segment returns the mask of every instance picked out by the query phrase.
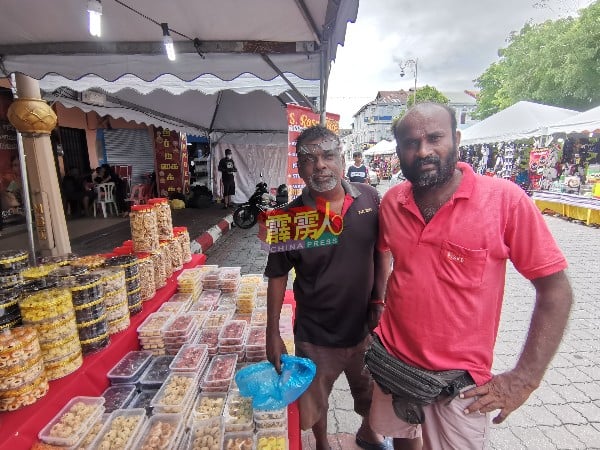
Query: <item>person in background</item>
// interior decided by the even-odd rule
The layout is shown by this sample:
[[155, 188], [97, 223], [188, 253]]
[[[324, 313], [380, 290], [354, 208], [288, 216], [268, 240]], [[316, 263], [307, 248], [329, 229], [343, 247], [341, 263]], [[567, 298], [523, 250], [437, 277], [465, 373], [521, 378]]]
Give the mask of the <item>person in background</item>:
[[335, 245], [274, 253], [269, 254], [265, 274], [268, 278], [266, 347], [268, 359], [280, 373], [282, 354], [287, 352], [279, 331], [279, 319], [290, 270], [295, 269], [296, 275], [293, 286], [296, 304], [294, 331], [296, 355], [309, 358], [317, 365], [316, 376], [309, 388], [299, 399], [300, 423], [303, 430], [312, 428], [317, 450], [328, 450], [327, 425], [328, 399], [335, 381], [344, 372], [348, 381], [354, 401], [354, 410], [364, 418], [356, 436], [357, 445], [370, 450], [385, 449], [383, 438], [372, 431], [368, 421], [373, 383], [364, 365], [364, 352], [370, 341], [369, 331], [375, 327], [382, 309], [382, 300], [385, 269], [390, 263], [389, 258], [375, 250], [378, 230], [378, 217], [379, 195], [370, 185], [349, 183], [343, 180], [344, 163], [339, 137], [323, 126], [314, 126], [303, 131], [297, 139], [298, 171], [306, 186], [301, 195], [283, 209], [306, 207], [325, 213], [328, 203], [330, 213], [343, 220], [344, 227]]
[[225, 157], [219, 161], [218, 168], [222, 175], [223, 193], [224, 209], [232, 207], [231, 198], [235, 193], [235, 182], [234, 173], [238, 171], [232, 158], [232, 153], [231, 149], [225, 149]]
[[66, 172], [61, 182], [61, 189], [65, 206], [65, 211], [69, 215], [76, 216], [86, 211], [82, 210], [84, 194], [83, 180], [80, 178], [78, 170], [76, 167], [71, 167]]
[[[382, 197], [378, 250], [391, 252], [394, 263], [387, 284], [384, 311], [374, 339], [373, 349], [380, 348], [395, 364], [409, 366], [411, 371], [433, 370], [446, 380], [448, 391], [424, 407], [415, 402], [415, 396], [385, 393], [377, 384], [374, 389], [370, 423], [375, 431], [396, 438], [416, 438], [409, 442], [394, 440], [395, 448], [454, 449], [485, 449], [489, 428], [489, 414], [499, 409], [492, 422], [499, 424], [524, 403], [538, 386], [563, 336], [573, 299], [570, 284], [565, 273], [567, 262], [555, 242], [541, 214], [523, 190], [508, 180], [476, 175], [467, 163], [457, 162], [460, 137], [453, 109], [437, 103], [419, 103], [392, 126], [402, 169], [408, 182], [395, 185]], [[509, 259], [517, 270], [534, 285], [536, 296], [528, 335], [514, 370], [492, 375], [491, 369], [504, 292], [506, 264]], [[373, 377], [391, 390], [396, 388], [380, 378], [386, 368], [372, 369]]]
[[363, 163], [363, 157], [361, 152], [354, 152], [353, 154], [354, 164], [348, 167], [347, 171], [346, 176], [350, 182], [369, 183], [369, 178], [368, 169]]

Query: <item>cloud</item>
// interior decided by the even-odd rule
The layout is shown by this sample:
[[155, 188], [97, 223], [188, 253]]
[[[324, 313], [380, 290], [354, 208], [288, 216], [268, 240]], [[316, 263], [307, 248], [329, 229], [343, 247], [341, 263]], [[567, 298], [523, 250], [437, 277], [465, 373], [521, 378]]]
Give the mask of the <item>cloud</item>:
[[349, 127], [352, 122], [352, 116], [366, 103], [374, 99], [379, 90], [409, 89], [415, 85], [412, 69], [405, 69], [405, 76], [400, 78], [400, 69], [396, 61], [400, 59], [418, 59], [418, 87], [428, 84], [444, 91], [461, 91], [474, 88], [474, 81], [494, 62], [498, 60], [498, 50], [507, 46], [509, 34], [520, 30], [526, 23], [558, 18], [573, 13], [590, 4], [593, 0], [506, 0], [499, 2], [488, 0], [423, 0], [416, 2], [409, 0], [361, 0], [356, 24], [348, 24], [345, 46], [339, 48], [330, 74], [327, 111], [341, 114], [341, 127]]

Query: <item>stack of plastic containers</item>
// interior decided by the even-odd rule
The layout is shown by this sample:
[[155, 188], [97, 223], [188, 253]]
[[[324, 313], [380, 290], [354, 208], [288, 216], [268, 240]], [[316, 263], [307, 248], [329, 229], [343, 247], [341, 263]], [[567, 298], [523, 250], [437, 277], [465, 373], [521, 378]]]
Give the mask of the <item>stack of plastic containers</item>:
[[193, 301], [198, 299], [203, 289], [203, 287], [201, 275], [201, 271], [198, 269], [185, 269], [178, 275], [177, 280], [178, 288], [178, 292], [183, 293], [190, 294]]
[[165, 345], [161, 331], [164, 326], [171, 318], [171, 314], [153, 312], [144, 321], [137, 329], [139, 342], [142, 349], [151, 351], [155, 355], [163, 355], [166, 353], [165, 349]]
[[179, 301], [174, 301], [170, 300], [162, 304], [155, 312], [162, 313], [167, 313], [173, 315], [177, 315], [186, 311], [186, 303]]
[[250, 326], [245, 348], [245, 360], [252, 363], [266, 360], [266, 326]]
[[139, 386], [142, 391], [151, 391], [160, 389], [170, 373], [170, 369], [169, 367], [175, 357], [166, 355], [164, 356], [157, 356], [153, 357], [150, 363], [139, 379]]
[[216, 290], [220, 290], [220, 284], [219, 280], [220, 274], [220, 269], [216, 266], [202, 266], [200, 269], [203, 289]]
[[20, 310], [18, 304], [18, 299], [20, 298], [21, 290], [19, 286], [8, 287], [0, 288], [0, 330], [9, 329], [21, 325], [22, 321]]
[[104, 398], [100, 397], [87, 397], [79, 396], [71, 399], [59, 412], [38, 434], [39, 439], [47, 444], [63, 447], [76, 448], [102, 415], [104, 411]]
[[293, 332], [293, 325], [292, 321], [293, 313], [292, 306], [288, 304], [283, 304], [281, 310], [279, 327], [281, 336], [284, 343], [286, 347], [288, 354], [295, 354], [295, 348]]
[[241, 279], [239, 288], [237, 292], [236, 304], [238, 313], [243, 314], [251, 314], [255, 306], [258, 288], [258, 284], [263, 281], [261, 275], [243, 275]]
[[21, 271], [25, 269], [29, 266], [28, 257], [28, 252], [21, 250], [8, 250], [0, 252], [0, 286], [5, 287], [14, 285], [20, 282], [22, 278], [21, 275]]
[[172, 373], [181, 372], [190, 372], [200, 376], [205, 370], [209, 360], [208, 353], [208, 347], [204, 344], [186, 344], [181, 347], [169, 367]]
[[125, 274], [124, 269], [117, 267], [108, 267], [110, 268], [97, 269], [93, 273], [100, 276], [100, 283], [104, 293], [103, 297], [106, 308], [107, 315], [108, 331], [110, 335], [115, 334], [128, 328], [130, 321], [129, 307], [125, 284]]
[[216, 355], [218, 351], [218, 339], [221, 328], [219, 327], [203, 327], [199, 332], [197, 338], [195, 342], [199, 344], [205, 344], [207, 347], [207, 351], [210, 357]]
[[70, 288], [80, 337], [82, 352], [86, 354], [99, 350], [107, 346], [110, 342], [108, 324], [108, 315], [103, 293], [103, 286], [100, 275], [91, 273], [77, 276], [72, 280]]
[[187, 418], [190, 414], [196, 395], [198, 388], [198, 377], [196, 373], [186, 372], [175, 372], [170, 374], [152, 400], [151, 405], [153, 409], [153, 415], [168, 414], [180, 414], [182, 418]]
[[137, 253], [139, 270], [140, 294], [142, 301], [150, 300], [156, 293], [155, 272], [153, 260], [150, 253], [146, 252]]
[[182, 253], [182, 259], [184, 264], [190, 262], [192, 259], [191, 246], [190, 239], [187, 227], [173, 227], [173, 232], [179, 243], [181, 247]]
[[181, 414], [160, 414], [152, 415], [146, 423], [132, 447], [136, 449], [153, 449], [170, 450], [177, 449], [183, 437], [184, 428], [183, 419]]
[[221, 267], [219, 275], [218, 288], [225, 293], [233, 293], [237, 292], [240, 283], [241, 277], [241, 267]]
[[147, 421], [145, 410], [140, 408], [134, 409], [118, 409], [113, 411], [104, 422], [104, 424], [91, 444], [89, 448], [96, 449], [131, 449], [137, 438], [140, 431]]
[[0, 333], [0, 411], [13, 411], [35, 402], [47, 393], [48, 385], [45, 374], [40, 347], [36, 331], [33, 327], [24, 326]]
[[230, 320], [224, 324], [218, 338], [218, 354], [236, 354], [238, 357], [238, 361], [243, 361], [245, 354], [245, 348], [247, 332], [247, 322], [244, 320]]
[[70, 291], [65, 288], [54, 288], [40, 291], [23, 297], [19, 304], [24, 324], [31, 324], [37, 331], [45, 367], [46, 375], [49, 380], [60, 378], [71, 373], [81, 366], [83, 361], [79, 335]]
[[237, 355], [233, 354], [215, 355], [209, 365], [202, 380], [201, 387], [203, 392], [228, 392], [233, 378], [237, 362]]
[[288, 425], [287, 418], [287, 408], [283, 408], [278, 410], [254, 410], [254, 420], [257, 431], [276, 430], [280, 430], [282, 431], [287, 430]]
[[194, 315], [185, 313], [174, 317], [164, 325], [161, 331], [165, 347], [166, 354], [171, 355], [176, 355], [183, 345], [187, 343], [191, 343], [196, 337], [198, 330], [198, 323]]
[[110, 386], [100, 395], [105, 399], [105, 413], [111, 413], [116, 410], [127, 408], [130, 403], [137, 393], [137, 387], [133, 384], [121, 384]]
[[134, 255], [123, 255], [110, 258], [106, 261], [106, 265], [112, 267], [119, 267], [125, 270], [125, 284], [130, 315], [138, 314], [142, 309], [142, 300], [139, 273], [138, 258]]
[[214, 310], [218, 302], [221, 295], [221, 291], [213, 289], [208, 290], [204, 289], [197, 300], [193, 302], [188, 311], [206, 311], [206, 312]]
[[240, 440], [254, 439], [254, 424], [252, 403], [252, 399], [248, 397], [244, 397], [240, 396], [238, 391], [231, 391], [228, 395], [225, 406], [224, 415], [225, 444], [227, 447], [227, 440], [236, 438]]

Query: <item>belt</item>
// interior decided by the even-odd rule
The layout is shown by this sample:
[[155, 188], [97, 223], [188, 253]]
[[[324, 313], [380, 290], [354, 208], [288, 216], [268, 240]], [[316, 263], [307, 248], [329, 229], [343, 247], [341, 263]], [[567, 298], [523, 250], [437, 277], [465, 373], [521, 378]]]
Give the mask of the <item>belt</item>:
[[469, 373], [465, 371], [462, 375], [452, 381], [447, 387], [443, 388], [443, 392], [449, 396], [448, 403], [456, 397], [460, 392], [464, 388], [470, 386], [475, 385], [475, 382]]

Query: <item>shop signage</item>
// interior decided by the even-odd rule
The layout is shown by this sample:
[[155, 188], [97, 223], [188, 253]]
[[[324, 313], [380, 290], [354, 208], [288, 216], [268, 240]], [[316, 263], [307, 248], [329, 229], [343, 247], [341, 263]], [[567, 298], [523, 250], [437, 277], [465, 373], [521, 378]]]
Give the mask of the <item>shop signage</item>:
[[154, 143], [156, 159], [157, 184], [160, 197], [172, 198], [177, 194], [185, 194], [189, 192], [189, 180], [188, 159], [187, 144], [185, 135], [173, 130], [156, 128]]

